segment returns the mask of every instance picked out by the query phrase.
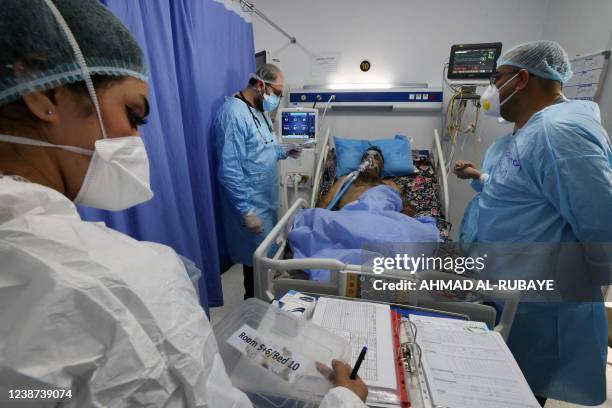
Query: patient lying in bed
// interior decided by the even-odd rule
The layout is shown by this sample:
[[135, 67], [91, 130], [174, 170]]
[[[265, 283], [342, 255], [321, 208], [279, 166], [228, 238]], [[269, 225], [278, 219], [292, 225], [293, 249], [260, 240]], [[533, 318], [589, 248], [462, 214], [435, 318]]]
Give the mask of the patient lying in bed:
[[[371, 147], [364, 152], [362, 159], [362, 163], [369, 158], [369, 164], [350, 185], [342, 195], [337, 203], [336, 208], [341, 209], [346, 205], [357, 200], [367, 191], [375, 187], [382, 185], [386, 185], [395, 190], [399, 195], [401, 192], [400, 187], [390, 179], [383, 179], [381, 176], [384, 169], [384, 157], [381, 150], [376, 147]], [[340, 193], [347, 181], [349, 174], [337, 180], [329, 191], [317, 204], [317, 208], [327, 208], [335, 197]], [[409, 216], [414, 216], [416, 212], [412, 206], [406, 203], [400, 211]]]
[[[308, 258], [333, 258], [348, 264], [363, 264], [375, 256], [393, 256], [395, 244], [409, 244], [410, 252], [415, 251], [416, 256], [431, 255], [435, 246], [430, 244], [441, 241], [435, 219], [428, 217], [410, 217], [401, 212], [405, 210], [397, 187], [378, 178], [362, 178], [362, 182], [348, 188], [339, 202], [340, 211], [332, 211], [322, 208], [306, 209], [296, 215], [288, 240], [295, 259]], [[331, 272], [327, 270], [306, 270], [311, 280], [329, 281]], [[331, 203], [334, 195], [331, 191], [332, 198], [324, 198], [320, 204], [324, 205], [326, 200]]]

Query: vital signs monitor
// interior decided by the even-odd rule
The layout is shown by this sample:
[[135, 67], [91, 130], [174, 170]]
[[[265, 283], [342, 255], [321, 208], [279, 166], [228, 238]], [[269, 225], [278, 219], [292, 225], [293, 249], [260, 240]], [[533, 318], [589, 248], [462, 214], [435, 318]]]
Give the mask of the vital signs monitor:
[[306, 108], [283, 108], [279, 110], [277, 120], [279, 129], [278, 133], [281, 143], [303, 143], [315, 141], [318, 123], [318, 110]]

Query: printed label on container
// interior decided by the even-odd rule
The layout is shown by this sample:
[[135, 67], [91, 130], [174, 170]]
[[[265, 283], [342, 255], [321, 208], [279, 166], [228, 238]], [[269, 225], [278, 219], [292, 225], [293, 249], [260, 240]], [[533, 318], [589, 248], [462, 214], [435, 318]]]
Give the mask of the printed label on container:
[[235, 332], [226, 342], [229, 344], [254, 363], [275, 374], [284, 380], [292, 383], [297, 375], [304, 367], [307, 360], [302, 356], [290, 350], [286, 347], [277, 345], [271, 342], [263, 335], [256, 330], [247, 325], [243, 325], [240, 329]]

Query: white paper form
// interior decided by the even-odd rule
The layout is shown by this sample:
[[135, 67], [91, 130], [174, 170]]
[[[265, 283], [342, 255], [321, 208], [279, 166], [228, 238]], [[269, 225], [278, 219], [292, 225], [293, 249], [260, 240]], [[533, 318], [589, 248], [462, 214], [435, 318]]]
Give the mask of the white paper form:
[[311, 75], [316, 76], [324, 75], [337, 72], [341, 55], [341, 53], [337, 52], [325, 52], [311, 56]]
[[576, 92], [576, 99], [578, 99], [593, 100], [597, 94], [598, 88], [597, 84], [584, 84], [586, 85], [581, 85], [577, 87]]
[[581, 84], [594, 84], [598, 85], [600, 79], [602, 75], [602, 69], [595, 69], [593, 70], [587, 71], [583, 73], [581, 79], [580, 78]]
[[390, 310], [388, 305], [328, 298], [319, 298], [313, 317], [312, 322], [321, 326], [346, 339], [351, 344], [352, 358], [350, 364], [354, 364], [363, 346], [367, 346], [368, 350], [365, 358], [359, 370], [359, 375], [368, 386], [389, 389], [397, 389], [397, 381], [394, 358]]
[[563, 90], [565, 95], [570, 99], [597, 100], [601, 91], [600, 87], [604, 80], [606, 73], [609, 60], [610, 51], [603, 51], [601, 52], [584, 56], [577, 56], [571, 60], [573, 75], [571, 79], [564, 84]]
[[409, 317], [418, 328], [417, 342], [423, 350], [422, 366], [433, 405], [454, 408], [538, 408], [539, 406], [515, 360], [499, 333], [487, 329], [484, 323], [420, 316]]
[[605, 56], [602, 54], [586, 57], [583, 58], [582, 70], [585, 71], [601, 69], [604, 67], [605, 63]]

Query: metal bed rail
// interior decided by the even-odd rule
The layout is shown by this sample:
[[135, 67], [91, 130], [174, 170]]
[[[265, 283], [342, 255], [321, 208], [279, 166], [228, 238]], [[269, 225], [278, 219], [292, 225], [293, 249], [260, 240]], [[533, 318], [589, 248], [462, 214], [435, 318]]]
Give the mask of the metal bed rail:
[[[255, 296], [267, 302], [272, 301], [278, 293], [275, 289], [275, 283], [281, 285], [286, 290], [291, 289], [303, 292], [343, 296], [343, 290], [346, 286], [346, 275], [351, 274], [388, 279], [405, 279], [410, 276], [422, 280], [461, 280], [470, 279], [463, 276], [439, 271], [425, 271], [419, 272], [415, 275], [407, 275], [405, 271], [393, 271], [387, 272], [383, 275], [375, 275], [369, 266], [361, 265], [347, 264], [335, 259], [319, 258], [295, 259], [282, 259], [287, 243], [287, 234], [297, 212], [307, 207], [306, 201], [300, 198], [296, 201], [255, 251], [253, 259], [255, 287]], [[456, 302], [445, 300], [437, 300], [432, 297], [419, 296], [410, 300], [409, 304], [469, 315], [475, 320], [483, 321], [493, 328], [495, 321], [495, 310], [490, 306], [465, 302]], [[502, 301], [504, 304], [500, 321], [494, 328], [507, 340], [520, 298], [520, 292], [514, 292], [494, 290], [472, 290], [486, 299]], [[310, 269], [325, 269], [338, 272], [332, 274], [332, 280], [326, 283], [299, 279], [283, 279], [273, 280], [274, 274], [285, 271]], [[275, 244], [280, 245], [271, 258], [269, 255]]]
[[[255, 286], [255, 296], [268, 302], [274, 299], [272, 291], [272, 278], [271, 273], [280, 271], [314, 269], [343, 270], [359, 271], [362, 266], [346, 264], [335, 259], [319, 258], [297, 259], [281, 259], [287, 240], [287, 234], [297, 211], [308, 207], [305, 199], [299, 198], [292, 205], [274, 227], [256, 250], [253, 257], [253, 262]], [[325, 293], [329, 293], [330, 287], [335, 288], [339, 287], [338, 281], [327, 284], [306, 280], [291, 279], [296, 281], [296, 291], [301, 286], [307, 291], [312, 291], [318, 289], [323, 289]], [[271, 258], [268, 255], [276, 243], [280, 247]]]
[[449, 213], [450, 201], [448, 185], [448, 181], [446, 169], [446, 165], [438, 129], [434, 129], [434, 143], [432, 151], [433, 162], [435, 171], [438, 176], [439, 186], [439, 195], [442, 202], [441, 203], [446, 219], [449, 220]]

